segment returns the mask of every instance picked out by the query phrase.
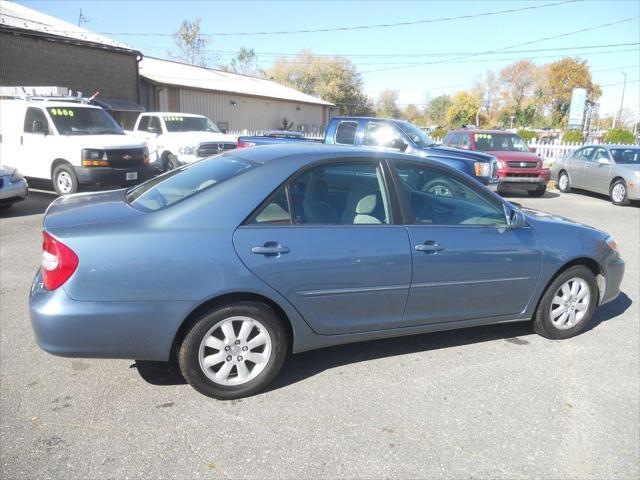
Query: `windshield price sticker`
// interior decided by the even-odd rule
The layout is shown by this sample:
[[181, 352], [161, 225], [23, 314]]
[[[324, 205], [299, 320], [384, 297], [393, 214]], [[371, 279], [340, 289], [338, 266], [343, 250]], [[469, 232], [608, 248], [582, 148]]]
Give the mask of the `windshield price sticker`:
[[74, 116], [74, 112], [72, 110], [56, 108], [50, 108], [49, 111], [53, 116], [65, 116], [72, 117]]
[[164, 119], [165, 121], [180, 122], [184, 121], [184, 117], [172, 116], [164, 116]]
[[492, 137], [492, 135], [490, 134], [474, 134], [474, 138], [477, 139], [484, 139], [482, 138], [491, 139]]

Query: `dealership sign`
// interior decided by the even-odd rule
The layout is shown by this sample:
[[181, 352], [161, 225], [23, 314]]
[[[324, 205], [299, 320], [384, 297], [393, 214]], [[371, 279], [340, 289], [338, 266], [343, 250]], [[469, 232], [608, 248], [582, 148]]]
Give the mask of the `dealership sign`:
[[587, 95], [587, 90], [583, 88], [577, 88], [572, 91], [571, 102], [569, 112], [568, 127], [571, 129], [582, 129], [584, 119], [585, 107]]

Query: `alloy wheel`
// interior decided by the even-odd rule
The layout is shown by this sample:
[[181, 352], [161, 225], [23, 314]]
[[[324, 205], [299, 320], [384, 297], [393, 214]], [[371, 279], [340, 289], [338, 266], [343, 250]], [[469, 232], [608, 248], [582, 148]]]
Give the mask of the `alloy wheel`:
[[626, 188], [623, 183], [620, 182], [615, 184], [611, 192], [611, 196], [614, 202], [616, 203], [620, 203], [624, 201], [626, 194]]
[[552, 324], [557, 328], [561, 330], [566, 330], [573, 327], [583, 319], [589, 308], [591, 299], [591, 294], [590, 287], [584, 279], [579, 277], [574, 277], [563, 283], [556, 292], [551, 302], [549, 313]]

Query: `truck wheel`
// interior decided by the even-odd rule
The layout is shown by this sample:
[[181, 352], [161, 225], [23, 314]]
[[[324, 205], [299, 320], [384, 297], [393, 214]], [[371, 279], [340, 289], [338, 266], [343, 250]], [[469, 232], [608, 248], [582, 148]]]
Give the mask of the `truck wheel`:
[[178, 160], [176, 156], [170, 153], [166, 153], [164, 156], [163, 167], [165, 172], [172, 170], [178, 167]]
[[534, 197], [541, 197], [545, 194], [546, 190], [546, 186], [543, 187], [535, 190], [530, 190], [527, 192], [529, 196]]
[[629, 203], [627, 188], [625, 180], [619, 179], [613, 183], [610, 188], [610, 196], [611, 200], [614, 205], [621, 206], [628, 205]]
[[67, 164], [63, 164], [58, 166], [54, 169], [52, 181], [55, 192], [60, 196], [76, 193], [78, 190], [78, 181], [72, 166]]

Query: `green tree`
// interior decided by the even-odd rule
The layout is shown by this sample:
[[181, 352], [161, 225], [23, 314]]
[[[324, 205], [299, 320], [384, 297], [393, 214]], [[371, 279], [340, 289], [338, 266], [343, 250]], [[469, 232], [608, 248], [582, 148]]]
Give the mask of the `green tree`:
[[264, 77], [265, 75], [264, 70], [260, 69], [257, 64], [257, 56], [253, 48], [247, 48], [243, 46], [238, 52], [228, 65], [222, 67], [224, 70], [240, 74]]
[[421, 125], [425, 124], [425, 120], [423, 116], [417, 106], [413, 104], [409, 104], [401, 111], [400, 118], [401, 118], [417, 125]]
[[451, 98], [447, 95], [441, 95], [428, 101], [425, 111], [425, 116], [428, 122], [434, 125], [445, 125], [447, 112], [451, 104]]
[[316, 57], [309, 51], [304, 50], [291, 59], [279, 58], [267, 72], [267, 76], [277, 82], [291, 87], [329, 102], [336, 104], [338, 110], [341, 115], [372, 115], [374, 110], [372, 101], [364, 94], [362, 78], [355, 66], [349, 59], [342, 57]]
[[618, 144], [634, 144], [636, 139], [632, 131], [625, 129], [614, 129], [606, 132], [604, 139], [605, 143]]
[[170, 56], [186, 63], [199, 66], [207, 66], [209, 58], [208, 49], [210, 38], [202, 33], [200, 24], [201, 19], [197, 17], [194, 21], [184, 20], [177, 31], [174, 33], [173, 38], [177, 49], [176, 53], [172, 52], [168, 52]]
[[563, 133], [562, 140], [563, 142], [574, 143], [581, 143], [584, 141], [584, 137], [582, 132], [578, 130], [569, 130]]
[[558, 126], [565, 126], [567, 123], [572, 91], [576, 88], [585, 88], [587, 91], [587, 99], [594, 102], [600, 97], [601, 93], [600, 87], [592, 81], [591, 72], [586, 60], [582, 60], [577, 58], [566, 57], [550, 64], [546, 70], [546, 90], [544, 94], [544, 98], [548, 108], [551, 112], [553, 125]]
[[378, 101], [376, 107], [376, 115], [380, 117], [393, 118], [400, 118], [400, 108], [398, 105], [398, 92], [394, 90], [385, 90], [380, 93]]
[[478, 97], [467, 91], [461, 91], [452, 97], [451, 101], [451, 105], [447, 111], [446, 120], [447, 125], [454, 127], [470, 124], [474, 124], [479, 110], [481, 102]]

